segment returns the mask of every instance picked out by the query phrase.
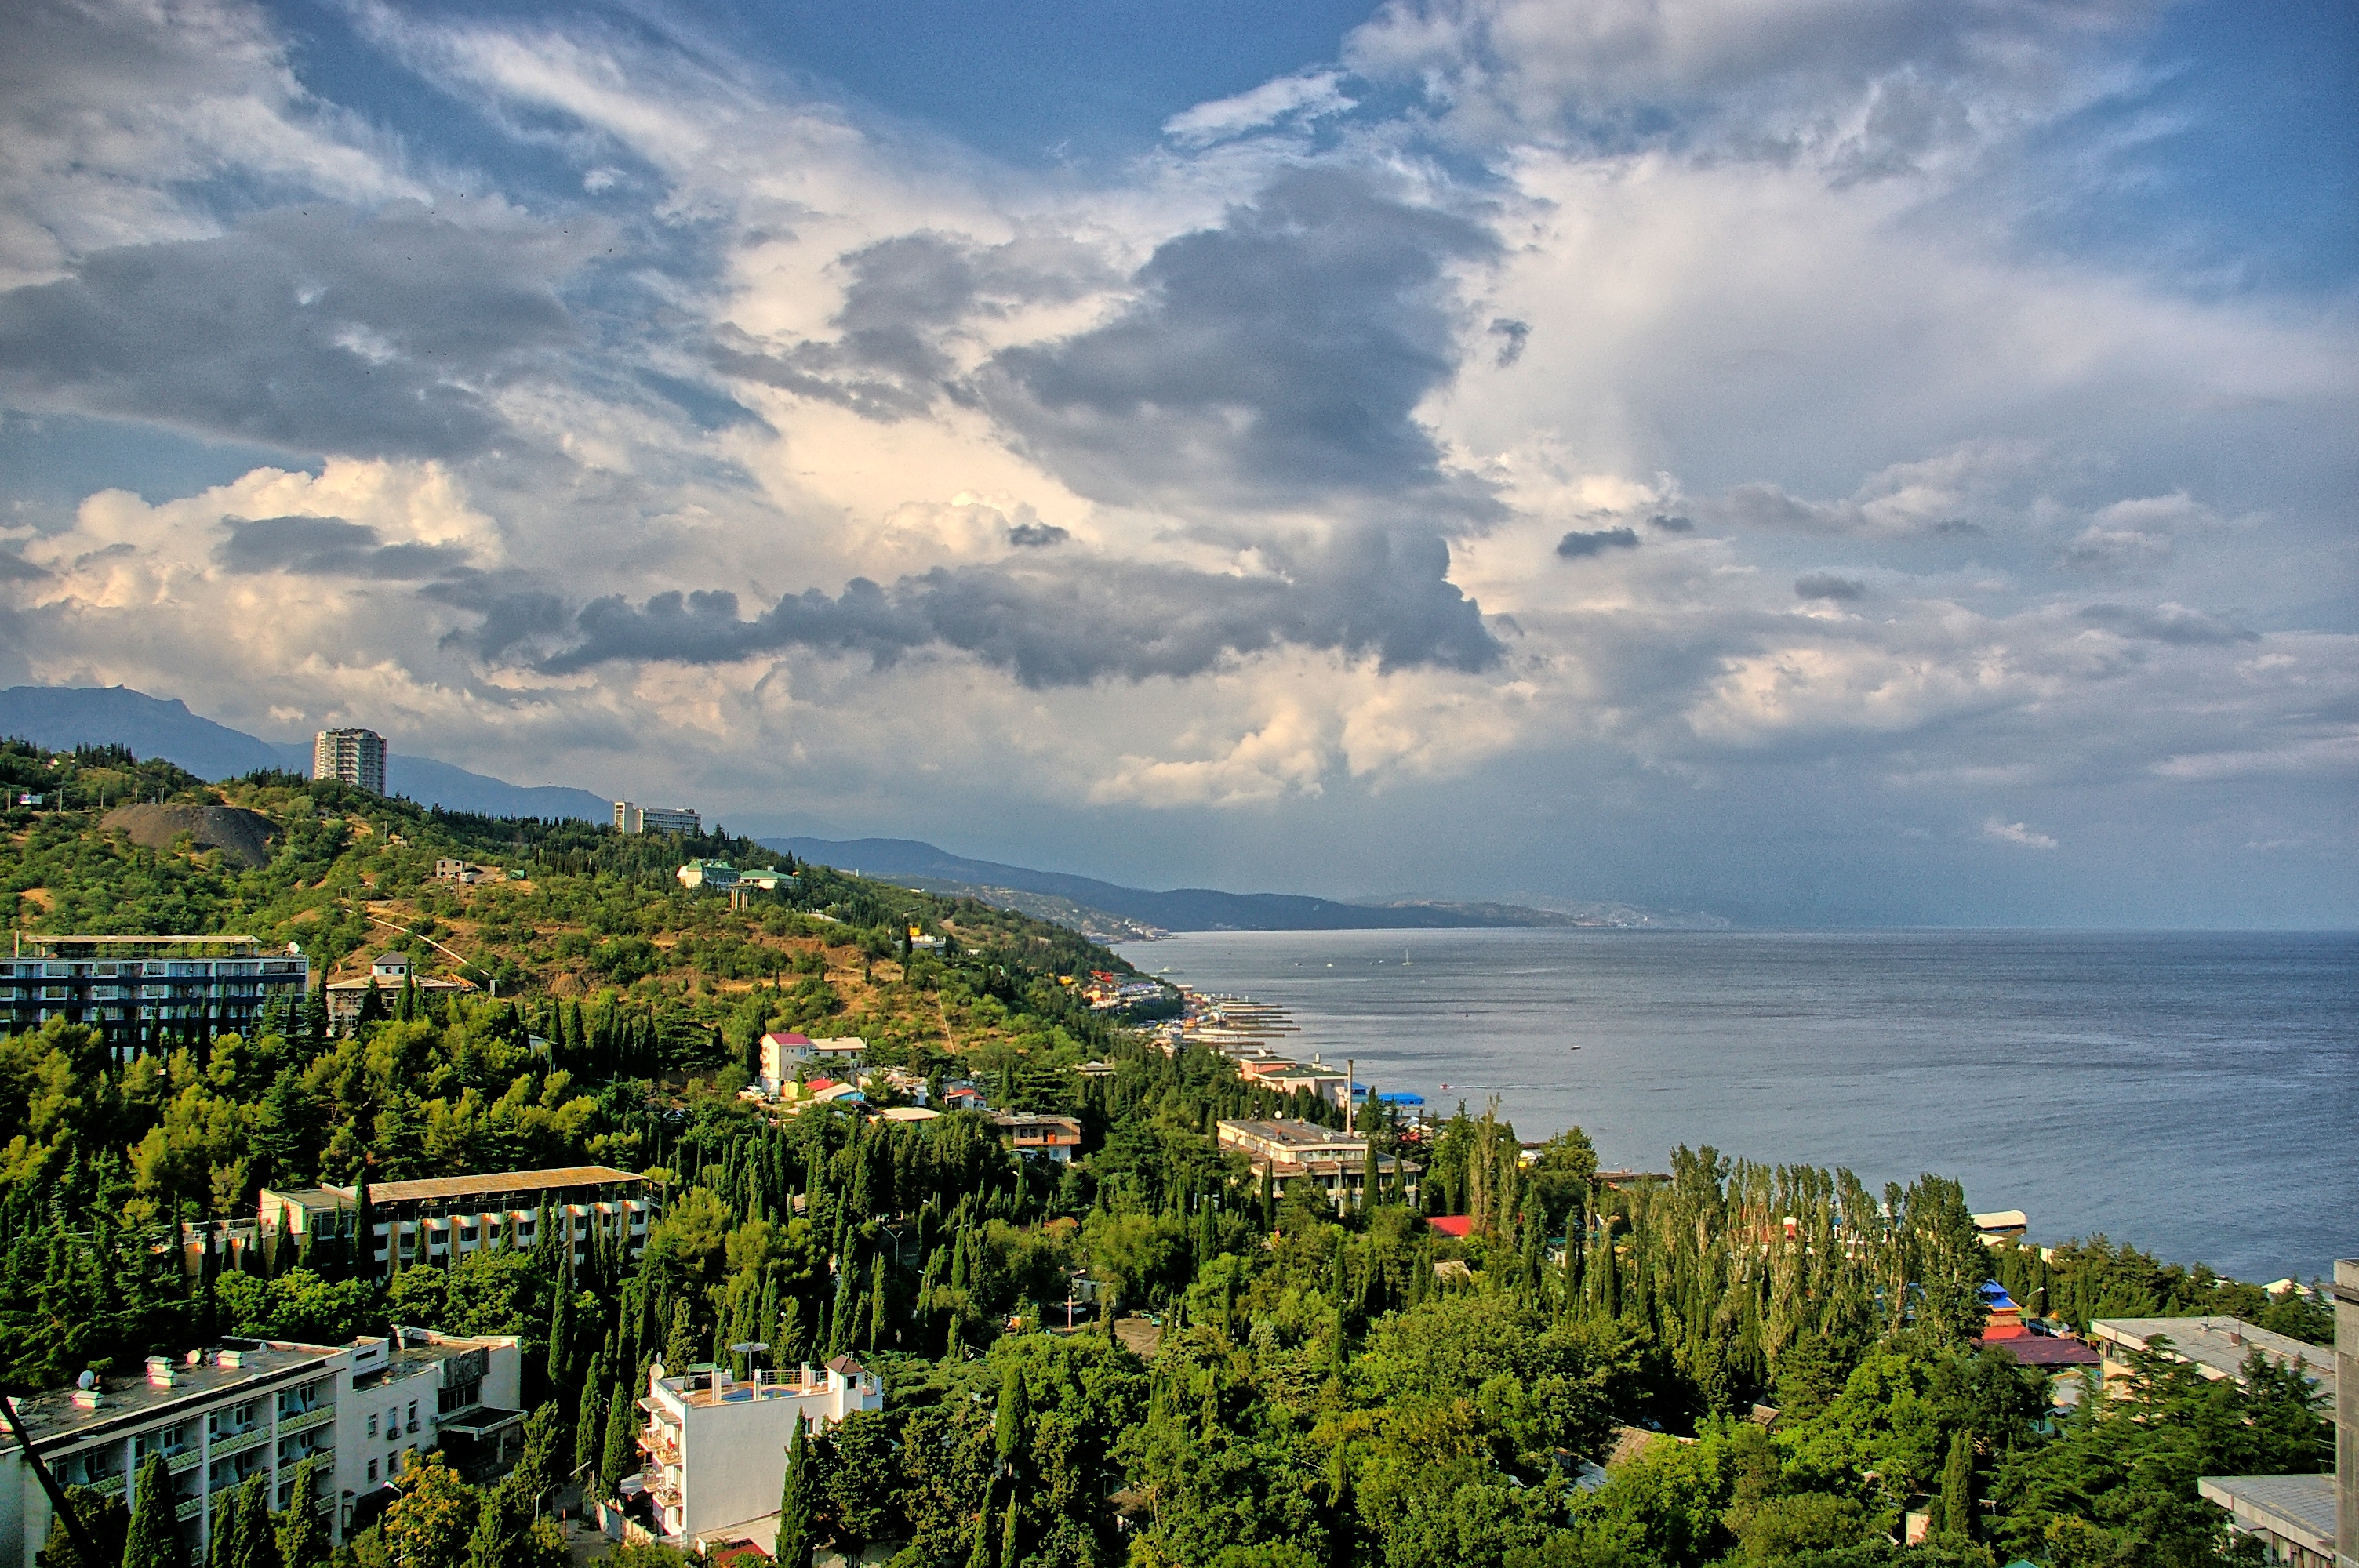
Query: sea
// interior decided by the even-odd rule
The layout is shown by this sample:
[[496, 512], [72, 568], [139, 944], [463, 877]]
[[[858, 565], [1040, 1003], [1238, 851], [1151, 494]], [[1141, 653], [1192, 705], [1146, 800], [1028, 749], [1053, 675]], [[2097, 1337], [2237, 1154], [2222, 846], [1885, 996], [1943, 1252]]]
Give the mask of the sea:
[[2359, 934], [1988, 931], [1712, 932], [1586, 930], [1203, 933], [1124, 947], [1147, 972], [1286, 1008], [1299, 1029], [1285, 1048], [1354, 1065], [1356, 1080], [1375, 1091], [1419, 1094], [1437, 1117], [1493, 1101], [1526, 1140], [1582, 1126], [1607, 1168], [1668, 1170], [1668, 1151], [1682, 1143], [1761, 1162], [1849, 1167], [1873, 1186], [1930, 1173], [1959, 1178], [1974, 1210], [2022, 1209], [2040, 1243], [2101, 1233], [2158, 1255], [2258, 1282], [2332, 1275], [2332, 1259], [2359, 1257]]

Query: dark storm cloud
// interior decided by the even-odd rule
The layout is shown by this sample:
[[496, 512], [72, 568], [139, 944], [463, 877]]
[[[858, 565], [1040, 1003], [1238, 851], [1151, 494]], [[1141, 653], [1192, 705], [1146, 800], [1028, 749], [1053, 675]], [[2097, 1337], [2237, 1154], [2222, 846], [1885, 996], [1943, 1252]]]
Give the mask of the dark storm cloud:
[[2256, 633], [2204, 612], [2170, 603], [2150, 608], [2103, 603], [2082, 609], [2080, 619], [2124, 636], [2182, 645], [2218, 645], [2257, 640]]
[[1140, 297], [1107, 325], [1050, 345], [1004, 350], [979, 382], [987, 403], [1035, 453], [1087, 494], [1118, 502], [1169, 494], [1200, 499], [1225, 486], [1238, 501], [1279, 503], [1347, 495], [1427, 503], [1460, 518], [1497, 514], [1489, 492], [1445, 481], [1433, 439], [1413, 416], [1419, 400], [1456, 372], [1453, 299], [1444, 270], [1453, 261], [1495, 255], [1496, 240], [1466, 219], [1396, 200], [1361, 176], [1337, 170], [1294, 169], [1275, 178], [1253, 204], [1230, 210], [1221, 226], [1181, 235], [1161, 245], [1137, 276]]
[[568, 317], [550, 287], [566, 242], [544, 231], [462, 229], [410, 202], [363, 218], [327, 204], [266, 214], [219, 238], [103, 250], [82, 261], [69, 277], [0, 294], [0, 389], [18, 403], [151, 420], [202, 433], [304, 451], [424, 456], [466, 455], [491, 442], [503, 427], [484, 393], [570, 334]]
[[944, 334], [973, 317], [995, 314], [1016, 302], [1068, 300], [1106, 279], [1101, 265], [1070, 244], [1024, 242], [981, 247], [952, 235], [921, 232], [892, 237], [842, 256], [838, 265], [851, 276], [842, 308], [831, 321], [840, 334], [832, 341], [809, 341], [780, 348], [766, 344], [732, 324], [721, 326], [708, 354], [721, 372], [839, 406], [864, 417], [888, 423], [923, 414], [945, 395], [962, 400], [968, 395], [953, 384], [955, 365], [940, 342]]
[[1596, 556], [1609, 549], [1634, 548], [1640, 543], [1634, 529], [1624, 526], [1590, 532], [1573, 531], [1564, 535], [1556, 546], [1556, 554], [1564, 558], [1574, 559]]
[[1065, 542], [1071, 537], [1070, 531], [1060, 526], [1034, 521], [1028, 521], [1009, 526], [1007, 536], [1010, 544], [1021, 547], [1040, 547], [1052, 546]]
[[[1086, 685], [1101, 679], [1185, 678], [1284, 643], [1374, 657], [1387, 670], [1420, 664], [1468, 670], [1489, 667], [1500, 655], [1475, 607], [1446, 581], [1446, 548], [1439, 542], [1364, 534], [1329, 551], [1308, 579], [1243, 578], [1167, 566], [1100, 561], [1044, 571], [987, 567], [940, 568], [884, 587], [856, 579], [836, 598], [816, 590], [787, 598], [747, 620], [730, 591], [660, 594], [636, 607], [617, 596], [582, 608], [560, 646], [538, 660], [541, 670], [564, 674], [614, 660], [715, 664], [793, 648], [868, 654], [880, 666], [930, 645], [962, 651], [1036, 688]], [[505, 652], [533, 637], [548, 648], [545, 600], [485, 604], [484, 652]]]
[[336, 576], [415, 582], [444, 576], [466, 567], [469, 554], [462, 547], [407, 543], [386, 545], [375, 527], [328, 517], [284, 516], [254, 520], [224, 519], [232, 535], [215, 549], [215, 560], [233, 573], [255, 574], [274, 571], [302, 576]]
[[1828, 573], [1805, 574], [1795, 580], [1794, 590], [1798, 598], [1807, 600], [1855, 601], [1865, 598], [1868, 590], [1864, 581]]
[[1693, 532], [1695, 525], [1693, 520], [1683, 515], [1657, 514], [1648, 519], [1649, 526], [1663, 532], [1682, 535]]
[[13, 549], [0, 548], [0, 581], [30, 581], [44, 579], [51, 575], [45, 568], [26, 560]]

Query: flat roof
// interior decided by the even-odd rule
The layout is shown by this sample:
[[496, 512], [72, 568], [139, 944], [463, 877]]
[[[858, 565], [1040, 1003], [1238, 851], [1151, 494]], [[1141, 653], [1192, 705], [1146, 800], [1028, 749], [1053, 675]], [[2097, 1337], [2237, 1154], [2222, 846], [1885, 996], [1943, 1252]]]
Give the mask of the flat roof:
[[[150, 1384], [144, 1370], [134, 1376], [110, 1375], [102, 1380], [98, 1406], [87, 1410], [74, 1401], [75, 1389], [61, 1388], [13, 1400], [37, 1448], [48, 1452], [116, 1428], [124, 1433], [179, 1414], [199, 1414], [249, 1386], [255, 1391], [303, 1379], [307, 1374], [324, 1371], [330, 1359], [345, 1352], [346, 1346], [232, 1338], [206, 1348], [199, 1365], [188, 1366], [185, 1354], [171, 1357], [174, 1385], [166, 1389]], [[223, 1348], [239, 1352], [242, 1366], [220, 1367], [215, 1354]], [[0, 1449], [15, 1447], [14, 1434], [0, 1426]]]
[[1369, 1141], [1364, 1135], [1344, 1132], [1299, 1119], [1236, 1119], [1221, 1120], [1218, 1125], [1221, 1131], [1290, 1148], [1337, 1147], [1362, 1148]]
[[2280, 1367], [2301, 1359], [2304, 1372], [2331, 1401], [2336, 1395], [2335, 1348], [2314, 1345], [2227, 1316], [2192, 1316], [2189, 1317], [2104, 1319], [2092, 1322], [2091, 1337], [2144, 1349], [2156, 1336], [2169, 1337], [2173, 1354], [2223, 1377], [2239, 1377], [2248, 1352], [2256, 1348]]
[[645, 1184], [647, 1178], [625, 1171], [603, 1165], [583, 1165], [526, 1171], [433, 1178], [371, 1184], [369, 1191], [371, 1205], [624, 1183]]
[[2336, 1477], [2332, 1474], [2314, 1475], [2281, 1475], [2198, 1478], [2201, 1495], [2229, 1509], [2242, 1526], [2256, 1525], [2326, 1556], [2333, 1552], [2336, 1530]]

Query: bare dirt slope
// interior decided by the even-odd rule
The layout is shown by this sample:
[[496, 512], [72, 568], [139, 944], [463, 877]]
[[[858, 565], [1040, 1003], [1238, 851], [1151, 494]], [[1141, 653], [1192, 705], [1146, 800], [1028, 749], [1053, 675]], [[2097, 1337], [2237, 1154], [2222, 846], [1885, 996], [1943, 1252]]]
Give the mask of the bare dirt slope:
[[199, 848], [218, 849], [230, 862], [250, 869], [262, 866], [269, 860], [268, 841], [275, 832], [269, 820], [257, 813], [238, 807], [132, 804], [113, 808], [103, 819], [103, 827], [123, 829], [136, 845], [168, 851], [181, 835], [189, 835]]

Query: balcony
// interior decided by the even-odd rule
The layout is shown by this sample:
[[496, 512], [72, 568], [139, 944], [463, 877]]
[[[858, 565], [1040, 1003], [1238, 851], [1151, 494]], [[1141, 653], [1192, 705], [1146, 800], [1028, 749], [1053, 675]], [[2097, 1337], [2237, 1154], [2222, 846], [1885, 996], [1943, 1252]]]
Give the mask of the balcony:
[[168, 1468], [168, 1472], [177, 1476], [193, 1468], [199, 1464], [202, 1456], [201, 1449], [194, 1444], [178, 1450], [166, 1451], [164, 1454]]
[[127, 1476], [121, 1472], [103, 1478], [86, 1482], [88, 1489], [103, 1497], [114, 1497], [122, 1495], [126, 1489]]
[[210, 1454], [212, 1458], [216, 1460], [235, 1454], [258, 1445], [266, 1440], [269, 1434], [266, 1427], [257, 1425], [239, 1433], [215, 1436], [211, 1443]]
[[204, 1508], [206, 1499], [203, 1494], [178, 1502], [175, 1510], [176, 1521], [185, 1523], [198, 1517]]
[[332, 1422], [335, 1416], [334, 1404], [326, 1404], [294, 1416], [282, 1416], [278, 1425], [278, 1433], [281, 1438], [297, 1434]]

